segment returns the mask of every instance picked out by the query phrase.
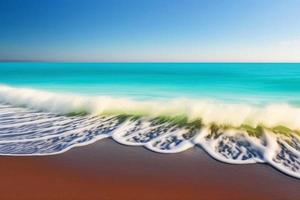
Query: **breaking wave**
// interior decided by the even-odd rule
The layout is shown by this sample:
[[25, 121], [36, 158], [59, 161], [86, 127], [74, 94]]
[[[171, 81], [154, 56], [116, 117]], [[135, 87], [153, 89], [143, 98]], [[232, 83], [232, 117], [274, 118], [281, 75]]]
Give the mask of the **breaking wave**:
[[179, 99], [155, 101], [156, 100], [142, 101], [138, 101], [127, 98], [116, 98], [108, 96], [85, 96], [60, 94], [24, 88], [15, 88], [3, 85], [0, 85], [0, 102], [7, 103], [16, 106], [21, 106], [38, 110], [51, 112], [59, 114], [80, 113], [99, 115], [112, 115], [123, 114], [154, 117], [161, 116], [185, 116], [190, 120], [201, 119], [204, 124], [216, 123], [226, 125], [239, 126], [243, 124], [247, 124], [252, 126], [263, 125], [267, 127], [273, 127], [281, 125], [300, 131], [300, 108], [284, 103], [278, 104], [271, 104], [261, 107], [244, 104], [228, 104], [212, 100], [200, 100], [179, 98]]
[[189, 99], [180, 99], [160, 101], [137, 101], [123, 98], [75, 96], [21, 88], [14, 88], [2, 85], [0, 89], [0, 154], [17, 156], [48, 155], [62, 153], [74, 147], [89, 144], [101, 139], [110, 137], [121, 144], [136, 146], [143, 146], [150, 150], [161, 153], [178, 153], [193, 147], [201, 147], [214, 158], [223, 162], [234, 164], [267, 163], [281, 171], [294, 177], [300, 178], [300, 135], [298, 131], [300, 127], [300, 109], [286, 104], [276, 104], [263, 107], [256, 107], [251, 105], [235, 104], [228, 104], [206, 100], [202, 101]]

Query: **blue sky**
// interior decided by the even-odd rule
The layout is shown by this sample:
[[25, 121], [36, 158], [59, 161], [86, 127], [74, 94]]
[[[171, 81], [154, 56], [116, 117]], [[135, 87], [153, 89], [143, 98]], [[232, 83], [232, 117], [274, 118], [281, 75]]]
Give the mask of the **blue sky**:
[[159, 61], [190, 62], [221, 62], [242, 61], [263, 62], [267, 61], [278, 62], [286, 61], [291, 62], [300, 62], [300, 0], [294, 0], [105, 0], [0, 0], [0, 60], [33, 60], [56, 61], [78, 61], [131, 62]]

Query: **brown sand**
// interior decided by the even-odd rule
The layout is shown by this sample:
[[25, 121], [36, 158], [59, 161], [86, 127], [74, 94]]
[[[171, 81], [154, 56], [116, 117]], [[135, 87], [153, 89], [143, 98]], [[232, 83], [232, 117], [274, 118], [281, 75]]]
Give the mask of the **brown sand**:
[[63, 154], [53, 156], [37, 157], [0, 157], [0, 200], [12, 199], [33, 200], [61, 199], [68, 200], [78, 199], [121, 200], [166, 200], [170, 199], [191, 200], [256, 200], [300, 200], [300, 180], [287, 176], [264, 164], [240, 165], [229, 165], [214, 160], [200, 149], [196, 148], [177, 154], [160, 154], [154, 153], [140, 147], [129, 147], [117, 144], [109, 138], [87, 146], [73, 149]]

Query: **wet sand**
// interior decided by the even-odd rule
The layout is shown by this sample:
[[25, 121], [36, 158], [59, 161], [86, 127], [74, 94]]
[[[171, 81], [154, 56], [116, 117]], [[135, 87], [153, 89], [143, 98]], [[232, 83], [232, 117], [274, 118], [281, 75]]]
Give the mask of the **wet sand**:
[[72, 199], [129, 200], [162, 200], [174, 199], [187, 200], [191, 199], [208, 200], [252, 200], [256, 199], [263, 200], [293, 200], [300, 199], [300, 180], [285, 175], [265, 164], [237, 165], [224, 164], [211, 158], [198, 147], [178, 154], [159, 154], [151, 152], [141, 147], [129, 147], [118, 144], [110, 139], [106, 139], [87, 146], [75, 148], [63, 154], [43, 157], [0, 157], [0, 199], [28, 199], [32, 200], [37, 199]]

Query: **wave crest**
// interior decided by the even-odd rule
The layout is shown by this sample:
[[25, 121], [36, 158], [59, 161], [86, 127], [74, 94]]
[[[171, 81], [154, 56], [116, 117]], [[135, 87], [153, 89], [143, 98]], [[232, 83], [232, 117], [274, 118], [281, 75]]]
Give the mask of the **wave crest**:
[[253, 126], [275, 127], [280, 125], [288, 127], [291, 129], [300, 130], [300, 108], [284, 103], [280, 104], [271, 104], [261, 107], [244, 104], [231, 104], [210, 100], [185, 99], [183, 98], [157, 101], [153, 100], [143, 101], [138, 101], [127, 98], [116, 98], [108, 96], [83, 96], [68, 94], [61, 94], [25, 88], [15, 88], [3, 85], [0, 85], [0, 102], [18, 106], [23, 106], [37, 110], [46, 111], [62, 114], [74, 114], [79, 113], [83, 114], [104, 115], [114, 115], [123, 114], [154, 117], [163, 116], [185, 116], [190, 120], [201, 119], [205, 125], [213, 123], [225, 125], [229, 125], [237, 127], [246, 124]]

